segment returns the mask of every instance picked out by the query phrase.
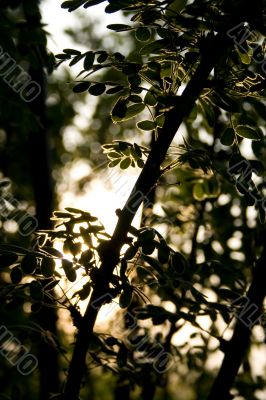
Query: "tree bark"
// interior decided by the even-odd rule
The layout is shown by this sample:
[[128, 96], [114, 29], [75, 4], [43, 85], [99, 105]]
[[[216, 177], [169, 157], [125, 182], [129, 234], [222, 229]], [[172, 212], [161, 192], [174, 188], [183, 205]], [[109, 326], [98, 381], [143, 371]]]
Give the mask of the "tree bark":
[[[51, 171], [50, 149], [48, 124], [46, 112], [47, 78], [41, 55], [41, 51], [46, 52], [44, 45], [35, 46], [34, 51], [39, 64], [33, 67], [30, 67], [29, 72], [31, 79], [39, 84], [41, 89], [40, 95], [28, 104], [38, 123], [38, 130], [34, 129], [29, 132], [28, 153], [30, 161], [32, 182], [36, 211], [35, 215], [38, 222], [38, 229], [48, 229], [53, 227], [50, 220], [54, 206], [54, 190]], [[60, 389], [58, 350], [50, 344], [43, 338], [38, 348], [38, 363], [40, 375], [40, 400], [48, 400], [52, 393], [58, 393]], [[43, 307], [40, 312], [36, 315], [36, 321], [41, 327], [46, 332], [56, 336], [57, 332], [56, 321], [57, 323], [57, 311], [53, 308], [47, 307]], [[39, 2], [36, 2], [35, 9], [24, 6], [24, 11], [25, 17], [30, 27], [34, 26], [37, 30], [41, 28], [41, 16], [39, 10]], [[52, 303], [49, 297], [45, 296], [44, 301], [47, 305]]]

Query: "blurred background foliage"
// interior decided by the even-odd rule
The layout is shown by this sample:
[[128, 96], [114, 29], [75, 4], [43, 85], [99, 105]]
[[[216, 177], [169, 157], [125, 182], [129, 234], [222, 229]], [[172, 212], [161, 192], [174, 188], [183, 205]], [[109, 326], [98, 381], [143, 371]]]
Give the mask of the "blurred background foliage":
[[[244, 294], [251, 280], [253, 265], [265, 241], [264, 212], [262, 206], [255, 208], [253, 200], [235, 188], [234, 174], [228, 174], [228, 165], [233, 167], [242, 160], [249, 159], [256, 184], [263, 193], [265, 182], [265, 89], [251, 91], [250, 87], [261, 84], [265, 78], [258, 63], [250, 61], [249, 76], [246, 71], [246, 60], [238, 54], [238, 68], [232, 69], [231, 76], [223, 76], [223, 70], [213, 72], [222, 87], [206, 89], [192, 112], [184, 122], [181, 131], [171, 147], [166, 165], [171, 165], [161, 179], [151, 196], [151, 206], [143, 210], [142, 221], [147, 226], [156, 228], [166, 238], [165, 247], [176, 253], [178, 260], [172, 257], [168, 271], [162, 255], [158, 265], [150, 259], [150, 250], [145, 249], [145, 237], [138, 244], [142, 251], [128, 258], [134, 271], [129, 276], [132, 284], [141, 294], [136, 291], [128, 311], [119, 310], [117, 316], [120, 326], [119, 356], [115, 357], [103, 347], [91, 357], [83, 393], [84, 398], [109, 400], [130, 398], [192, 400], [205, 399], [221, 359], [221, 341], [230, 337], [233, 316], [228, 307], [231, 301]], [[110, 113], [120, 95], [93, 97], [87, 93], [75, 94], [72, 90], [76, 83], [72, 70], [63, 63], [54, 71], [55, 59], [47, 47], [48, 32], [41, 18], [41, 1], [1, 1], [0, 12], [0, 45], [42, 88], [41, 96], [31, 103], [25, 103], [1, 78], [0, 83], [0, 177], [11, 179], [12, 186], [2, 187], [2, 196], [8, 194], [17, 200], [22, 213], [27, 212], [36, 216], [40, 229], [51, 229], [50, 218], [53, 210], [59, 208], [64, 193], [70, 190], [77, 197], [94, 189], [90, 184], [102, 167], [106, 168], [108, 159], [101, 146], [116, 139], [149, 147], [154, 139], [149, 131], [136, 128], [136, 119], [113, 125]], [[1, 321], [34, 354], [38, 354], [41, 369], [26, 377], [21, 375], [4, 358], [0, 357], [1, 399], [48, 399], [49, 392], [59, 392], [62, 387], [73, 341], [73, 332], [67, 325], [72, 323], [68, 315], [56, 312], [52, 305], [37, 313], [31, 313], [29, 305], [19, 295], [13, 296], [8, 274], [2, 272], [0, 276]], [[135, 63], [142, 63], [145, 56], [140, 55], [142, 40], [137, 40], [135, 32], [119, 35], [109, 31], [108, 40], [98, 34], [94, 15], [79, 9], [76, 13], [77, 25], [74, 30], [65, 28], [71, 44], [82, 51], [120, 52]], [[265, 339], [262, 327], [258, 327], [252, 338], [253, 342], [235, 384], [235, 399], [261, 400], [265, 394], [265, 360], [262, 356]], [[174, 356], [175, 362], [166, 374], [157, 373], [148, 362], [139, 363], [133, 347], [120, 345], [131, 333], [127, 329], [127, 313], [135, 313], [134, 306], [137, 310], [139, 338], [148, 333], [152, 343], [160, 343]], [[1, 218], [1, 242], [30, 247], [32, 238], [21, 236], [11, 213], [9, 218]], [[259, 141], [252, 141], [239, 135], [231, 139], [232, 132], [225, 131], [234, 124], [260, 128], [263, 138]], [[180, 57], [185, 76], [180, 84], [187, 83], [197, 57], [189, 47]], [[120, 70], [109, 69], [96, 73], [97, 81], [116, 81], [122, 85], [127, 83], [125, 75]], [[171, 68], [159, 77], [159, 85], [172, 85], [174, 73]], [[81, 177], [71, 181], [71, 170], [81, 162], [86, 172]], [[99, 338], [104, 342], [107, 336], [111, 337], [114, 328], [110, 317], [110, 324]], [[172, 36], [176, 10], [169, 10], [168, 18], [172, 20]], [[148, 40], [157, 40], [156, 31], [152, 30]], [[207, 1], [201, 1], [199, 5], [209, 11]], [[132, 13], [125, 11], [123, 17], [126, 22]], [[235, 107], [239, 107], [242, 111], [235, 113]]]

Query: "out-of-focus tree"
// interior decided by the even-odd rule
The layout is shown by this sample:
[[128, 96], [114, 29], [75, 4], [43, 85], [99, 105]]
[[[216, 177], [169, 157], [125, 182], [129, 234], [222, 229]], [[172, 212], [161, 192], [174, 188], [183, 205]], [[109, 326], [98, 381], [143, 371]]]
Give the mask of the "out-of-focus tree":
[[[2, 246], [3, 257], [10, 257], [6, 267], [16, 288], [34, 309], [47, 306], [47, 295], [51, 305], [67, 309], [70, 313], [76, 330], [72, 356], [62, 393], [54, 396], [68, 400], [94, 396], [87, 382], [90, 369], [96, 366], [102, 368], [96, 378], [105, 382], [110, 372], [116, 377], [115, 398], [148, 400], [164, 398], [223, 400], [234, 398], [260, 399], [265, 385], [263, 370], [256, 375], [252, 358], [255, 348], [261, 349], [265, 340], [265, 321], [263, 307], [265, 292], [265, 180], [265, 130], [263, 124], [265, 116], [264, 6], [262, 1], [255, 1], [252, 5], [242, 2], [213, 1], [199, 0], [193, 2], [109, 0], [105, 9], [107, 15], [122, 10], [130, 22], [108, 24], [109, 30], [129, 35], [133, 44], [130, 50], [90, 48], [84, 52], [70, 48], [57, 55], [59, 63], [66, 61], [81, 67], [73, 89], [74, 93], [86, 93], [103, 99], [98, 105], [94, 116], [102, 121], [93, 134], [109, 159], [109, 168], [140, 168], [139, 176], [123, 209], [117, 209], [118, 223], [111, 237], [100, 222], [88, 212], [71, 207], [55, 212], [56, 229], [41, 229], [27, 260], [22, 250], [9, 246]], [[123, 311], [116, 313], [114, 331], [97, 332], [94, 325], [101, 307], [118, 303]], [[71, 11], [96, 5], [106, 0], [71, 0], [63, 2], [62, 7]], [[118, 141], [115, 131], [123, 133], [123, 128], [115, 129], [113, 142], [108, 144], [110, 121], [133, 132], [134, 136]], [[139, 229], [132, 227], [132, 220], [142, 203], [145, 210], [145, 224]], [[82, 288], [69, 295], [62, 289], [61, 281], [81, 282]], [[63, 252], [59, 252], [52, 245], [55, 240], [63, 241]], [[80, 301], [88, 302], [84, 314], [80, 312]], [[102, 120], [110, 105], [110, 97], [113, 102], [110, 115]], [[138, 42], [136, 53], [132, 33]], [[26, 282], [29, 274], [32, 282]]]

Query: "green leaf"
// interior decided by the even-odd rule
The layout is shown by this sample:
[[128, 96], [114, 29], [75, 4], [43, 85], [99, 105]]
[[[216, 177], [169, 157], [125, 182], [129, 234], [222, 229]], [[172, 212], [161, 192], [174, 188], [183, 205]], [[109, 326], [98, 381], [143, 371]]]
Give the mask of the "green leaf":
[[130, 119], [134, 117], [140, 113], [145, 109], [145, 105], [143, 103], [139, 103], [128, 107], [127, 110], [125, 117], [125, 121], [126, 120]]
[[98, 96], [104, 93], [106, 88], [106, 85], [103, 83], [99, 83], [95, 84], [91, 86], [90, 85], [89, 92], [90, 94], [96, 96]]
[[196, 120], [198, 112], [197, 105], [194, 105], [194, 106], [191, 112], [188, 117], [188, 122], [191, 123]]
[[241, 52], [239, 48], [237, 46], [236, 48], [237, 52], [242, 63], [248, 65], [250, 64], [252, 59], [251, 58], [249, 54], [247, 53], [249, 52]]
[[114, 159], [116, 160], [112, 160], [108, 165], [111, 169], [112, 168], [119, 164], [120, 163], [120, 159]]
[[121, 24], [109, 24], [108, 26], [107, 24], [107, 28], [114, 31], [118, 32], [131, 30], [132, 29], [129, 25]]
[[239, 111], [239, 106], [237, 102], [233, 99], [220, 90], [216, 90], [216, 92], [214, 93], [212, 93], [211, 99], [215, 105], [225, 110], [226, 111], [234, 113]]
[[261, 136], [259, 132], [255, 129], [248, 126], [242, 125], [238, 125], [235, 129], [237, 135], [241, 136], [241, 137], [253, 140], [261, 140]]
[[46, 257], [42, 259], [41, 266], [41, 272], [45, 277], [49, 277], [53, 276], [55, 269], [55, 262], [52, 258]]
[[211, 198], [215, 198], [218, 196], [220, 189], [219, 191], [219, 186], [218, 182], [215, 177], [211, 177], [213, 178], [205, 179], [203, 182], [203, 186], [205, 193], [205, 197]]
[[120, 162], [120, 168], [124, 170], [125, 169], [126, 169], [130, 166], [131, 162], [131, 161], [130, 157], [128, 157], [124, 159]]
[[[132, 161], [131, 159], [131, 164], [132, 164], [134, 168], [135, 166], [135, 162], [139, 157], [136, 152], [133, 146], [130, 148], [130, 154], [133, 158], [133, 159]], [[133, 161], [133, 164], [132, 162]]]
[[17, 267], [12, 268], [10, 275], [11, 280], [13, 284], [19, 284], [22, 279], [22, 275], [23, 277], [21, 269], [19, 266], [15, 266]]
[[86, 91], [90, 88], [91, 84], [91, 82], [82, 82], [80, 83], [75, 86], [74, 85], [73, 92], [76, 93], [80, 93]]
[[135, 33], [136, 39], [140, 41], [140, 42], [144, 42], [149, 40], [151, 36], [151, 33], [149, 29], [145, 27], [140, 27], [136, 29]]
[[35, 270], [37, 266], [37, 261], [36, 257], [31, 254], [26, 254], [21, 263], [21, 267], [22, 271], [26, 274], [30, 274], [34, 273]]
[[84, 65], [83, 65], [85, 70], [90, 70], [93, 65], [95, 58], [95, 53], [91, 51], [89, 51], [86, 55], [84, 61]]
[[155, 129], [155, 125], [154, 121], [148, 120], [143, 120], [145, 121], [138, 122], [137, 125], [138, 128], [145, 131], [150, 131], [154, 129]]
[[66, 207], [65, 210], [71, 213], [76, 214], [83, 214], [83, 211], [82, 210], [71, 207]]
[[145, 109], [145, 104], [141, 103], [134, 104], [128, 107], [126, 107], [127, 101], [122, 99], [118, 99], [122, 101], [116, 103], [116, 104], [112, 111], [112, 118], [113, 122], [117, 123], [118, 122], [122, 122], [130, 119], [137, 115]]
[[156, 125], [159, 127], [163, 127], [165, 120], [165, 115], [163, 114], [158, 115], [155, 119]]
[[136, 95], [130, 95], [128, 98], [128, 100], [134, 103], [140, 103], [142, 102], [142, 98], [140, 96]]
[[144, 103], [150, 106], [156, 106], [157, 102], [158, 103], [156, 95], [153, 92], [149, 91], [148, 91], [145, 96], [144, 99]]
[[142, 157], [142, 153], [141, 149], [137, 143], [134, 143], [133, 146], [135, 152], [138, 157], [140, 158]]
[[128, 100], [122, 97], [120, 97], [117, 101], [112, 110], [111, 115], [113, 122], [118, 122], [122, 121], [126, 114], [127, 110], [127, 106]]
[[204, 188], [203, 183], [204, 182], [198, 181], [193, 187], [193, 196], [197, 201], [201, 201], [205, 199], [206, 197]]
[[120, 153], [114, 152], [110, 152], [109, 154], [108, 152], [108, 156], [110, 159], [114, 159], [118, 158], [121, 159], [122, 155]]
[[143, 160], [142, 159], [138, 159], [137, 162], [137, 164], [139, 168], [143, 168], [145, 164]]
[[235, 132], [233, 128], [226, 128], [221, 137], [221, 143], [226, 146], [230, 146], [234, 143], [235, 139]]
[[161, 39], [150, 43], [146, 45], [140, 50], [140, 54], [142, 55], [146, 55], [155, 54], [159, 53], [161, 49], [166, 48], [169, 46], [169, 41], [165, 39]]
[[200, 103], [201, 107], [206, 118], [207, 122], [210, 127], [213, 127], [215, 123], [215, 117], [213, 108], [213, 104], [212, 104], [209, 102], [202, 99], [201, 98]]

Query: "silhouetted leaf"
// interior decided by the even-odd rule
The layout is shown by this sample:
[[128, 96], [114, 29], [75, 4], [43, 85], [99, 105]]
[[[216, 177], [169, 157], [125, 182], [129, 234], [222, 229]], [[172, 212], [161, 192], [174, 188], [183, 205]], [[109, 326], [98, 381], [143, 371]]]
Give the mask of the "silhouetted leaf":
[[221, 142], [223, 145], [230, 146], [234, 143], [235, 137], [235, 132], [233, 128], [226, 128], [221, 137]]
[[26, 254], [22, 260], [21, 265], [21, 267], [22, 271], [26, 274], [30, 274], [34, 273], [35, 270], [37, 266], [37, 261], [36, 257], [31, 254]]
[[31, 296], [33, 300], [40, 301], [43, 299], [43, 291], [42, 286], [39, 281], [34, 280], [36, 281], [31, 281], [29, 285], [30, 292], [30, 296]]
[[149, 29], [145, 27], [140, 27], [136, 29], [135, 34], [136, 37], [138, 41], [144, 42], [149, 40], [151, 36], [151, 33]]
[[187, 266], [187, 262], [185, 258], [181, 253], [177, 252], [176, 252], [172, 255], [171, 260], [171, 265], [175, 272], [176, 272], [179, 274], [183, 274], [185, 271]]
[[168, 262], [170, 254], [170, 250], [168, 246], [166, 245], [160, 245], [158, 248], [158, 260], [163, 264]]
[[49, 277], [53, 276], [55, 269], [55, 261], [51, 258], [46, 257], [42, 259], [41, 266], [41, 272], [45, 277]]
[[130, 260], [134, 258], [134, 257], [138, 251], [138, 247], [134, 245], [130, 246], [127, 250], [124, 255], [124, 259], [126, 260]]
[[90, 88], [91, 84], [91, 82], [82, 82], [80, 83], [75, 86], [74, 85], [73, 92], [78, 93], [80, 93], [86, 91]]
[[73, 49], [64, 49], [63, 52], [70, 55], [80, 55], [81, 53], [80, 51]]
[[90, 70], [93, 65], [95, 58], [95, 53], [91, 51], [89, 51], [86, 55], [84, 59], [84, 63], [83, 65], [85, 70]]
[[96, 83], [98, 84], [91, 85], [89, 89], [89, 92], [91, 95], [98, 96], [104, 93], [106, 88], [105, 84], [103, 83]]
[[13, 267], [10, 274], [10, 277], [13, 284], [19, 284], [22, 279], [22, 272], [20, 267], [18, 266], [14, 267]]
[[129, 25], [121, 24], [109, 24], [108, 26], [107, 24], [107, 28], [114, 31], [118, 32], [131, 30], [132, 29]]
[[84, 8], [87, 8], [92, 6], [97, 5], [105, 1], [106, 0], [88, 0], [90, 1], [86, 1], [85, 5], [84, 3]]
[[133, 288], [129, 285], [125, 285], [119, 298], [119, 304], [121, 308], [126, 308], [130, 305], [132, 300]]
[[114, 94], [115, 94], [124, 89], [124, 87], [120, 85], [118, 85], [116, 86], [111, 88], [107, 90], [106, 89], [106, 94], [111, 94], [109, 95]]

